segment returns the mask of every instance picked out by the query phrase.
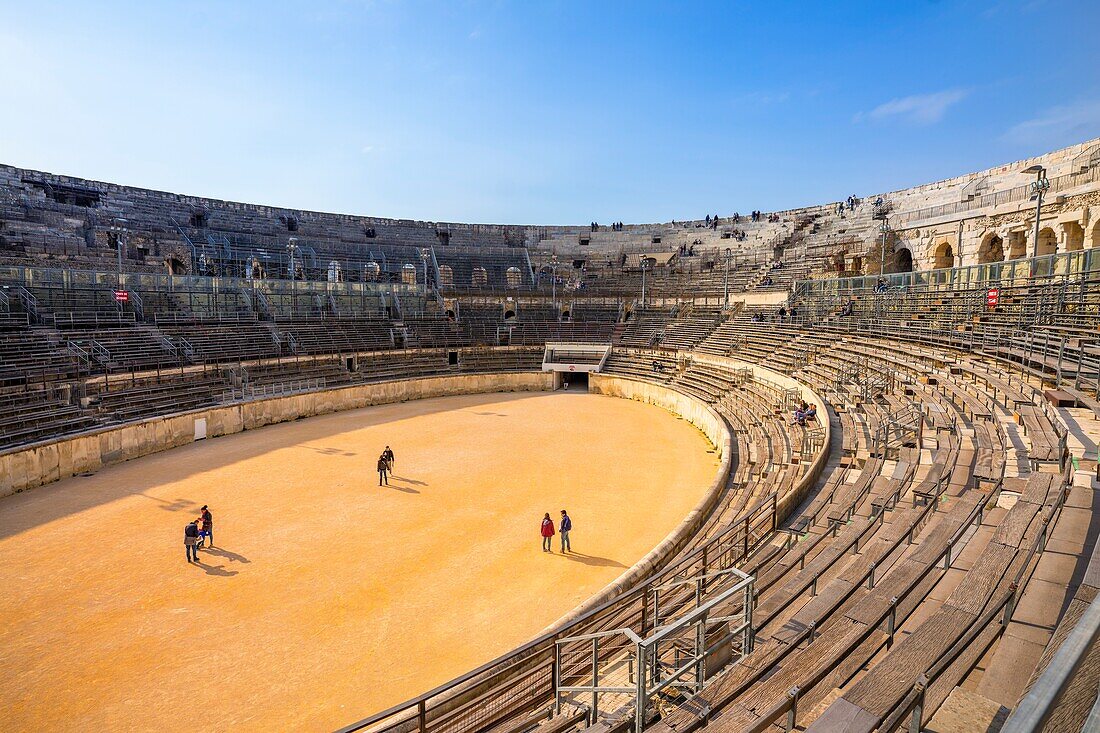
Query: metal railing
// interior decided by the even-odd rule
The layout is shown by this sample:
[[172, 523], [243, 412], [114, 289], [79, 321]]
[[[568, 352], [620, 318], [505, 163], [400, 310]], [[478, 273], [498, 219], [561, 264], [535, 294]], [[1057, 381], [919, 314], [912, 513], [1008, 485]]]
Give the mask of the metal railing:
[[260, 385], [245, 385], [241, 387], [223, 391], [221, 395], [222, 402], [256, 399], [260, 399], [303, 392], [324, 389], [327, 385], [327, 379], [322, 377], [292, 380]]
[[[669, 688], [686, 689], [698, 694], [709, 674], [751, 652], [753, 641], [754, 578], [734, 567], [673, 580], [651, 589], [654, 629], [645, 639], [629, 627], [562, 638], [555, 642], [554, 659], [555, 712], [560, 712], [563, 703], [590, 696], [589, 722], [594, 725], [599, 719], [601, 698], [634, 697], [634, 733], [642, 733], [651, 699]], [[669, 595], [673, 598], [671, 613], [662, 617], [662, 597], [668, 602]], [[716, 669], [707, 670], [708, 660], [713, 660]]]

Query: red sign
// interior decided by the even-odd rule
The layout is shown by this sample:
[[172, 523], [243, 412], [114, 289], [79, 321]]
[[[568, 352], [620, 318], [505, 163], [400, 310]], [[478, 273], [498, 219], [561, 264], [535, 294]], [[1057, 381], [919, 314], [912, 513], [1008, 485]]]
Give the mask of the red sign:
[[999, 302], [999, 288], [990, 288], [987, 292], [987, 306], [990, 308], [995, 308]]
[[128, 291], [122, 290], [118, 290], [114, 291], [115, 302], [128, 302], [129, 298]]

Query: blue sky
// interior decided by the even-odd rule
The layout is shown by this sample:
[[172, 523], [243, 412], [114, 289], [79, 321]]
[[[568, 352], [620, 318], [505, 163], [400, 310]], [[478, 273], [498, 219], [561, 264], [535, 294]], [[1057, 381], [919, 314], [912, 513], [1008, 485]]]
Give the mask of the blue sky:
[[0, 2], [0, 162], [120, 183], [236, 200], [351, 213], [445, 221], [569, 224], [617, 220], [642, 222], [808, 205], [942, 179], [1100, 136], [1100, 2], [1028, 1], [815, 3], [483, 2], [316, 1], [302, 4], [270, 2]]

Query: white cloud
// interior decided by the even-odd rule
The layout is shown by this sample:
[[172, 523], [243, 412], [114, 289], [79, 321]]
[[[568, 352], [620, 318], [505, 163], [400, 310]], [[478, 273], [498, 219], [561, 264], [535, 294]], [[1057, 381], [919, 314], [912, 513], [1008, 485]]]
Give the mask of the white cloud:
[[854, 116], [853, 121], [858, 123], [865, 120], [880, 121], [895, 119], [917, 125], [931, 125], [941, 120], [949, 107], [965, 98], [970, 92], [962, 89], [950, 89], [928, 94], [912, 95], [891, 100], [876, 107], [868, 113], [860, 112]]
[[361, 153], [368, 154], [372, 153], [375, 149], [373, 145], [366, 145], [361, 148]]
[[1070, 104], [1052, 107], [1033, 118], [1014, 125], [1002, 136], [1005, 141], [1018, 144], [1060, 144], [1067, 140], [1081, 141], [1095, 137], [1100, 133], [1100, 100], [1082, 100]]

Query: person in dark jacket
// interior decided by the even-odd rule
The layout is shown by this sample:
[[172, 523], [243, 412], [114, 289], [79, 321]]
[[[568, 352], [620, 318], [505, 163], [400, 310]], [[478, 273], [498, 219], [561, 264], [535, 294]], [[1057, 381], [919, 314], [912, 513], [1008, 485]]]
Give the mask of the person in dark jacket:
[[185, 535], [184, 540], [187, 562], [198, 562], [197, 547], [199, 536], [198, 520], [194, 520], [185, 526]]
[[210, 547], [214, 547], [214, 543], [212, 531], [212, 516], [206, 504], [201, 507], [201, 513], [202, 527], [201, 536], [207, 539]]
[[387, 445], [381, 456], [386, 460], [388, 467], [388, 471], [392, 474], [394, 470], [394, 453], [391, 448]]
[[564, 508], [561, 512], [560, 528], [559, 528], [561, 548], [561, 552], [564, 553], [571, 551], [571, 546], [569, 536], [572, 526], [571, 519]]
[[379, 486], [382, 486], [383, 484], [388, 485], [388, 479], [387, 475], [389, 468], [389, 464], [384, 455], [381, 455], [378, 460], [377, 464], [377, 468], [379, 475]]
[[555, 533], [554, 523], [547, 512], [542, 520], [540, 532], [542, 537], [542, 548], [544, 552], [552, 552], [552, 539]]

